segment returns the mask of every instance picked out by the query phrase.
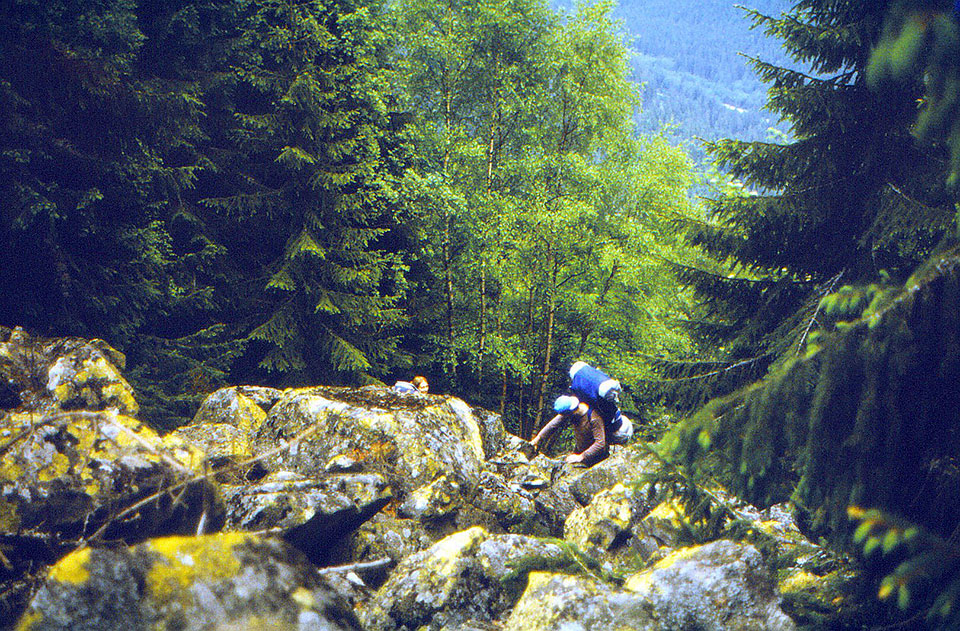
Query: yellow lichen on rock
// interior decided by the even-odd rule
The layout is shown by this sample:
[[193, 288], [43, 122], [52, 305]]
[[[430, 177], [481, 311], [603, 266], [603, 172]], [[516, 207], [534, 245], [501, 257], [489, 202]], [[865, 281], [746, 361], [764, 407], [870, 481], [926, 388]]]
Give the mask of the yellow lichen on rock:
[[624, 586], [625, 590], [636, 592], [645, 592], [649, 590], [653, 583], [654, 572], [646, 570], [629, 577]]
[[134, 398], [132, 388], [116, 367], [102, 355], [95, 354], [92, 358], [83, 359], [77, 369], [73, 369], [77, 360], [61, 357], [50, 370], [48, 378], [48, 388], [59, 406], [76, 405], [78, 399], [87, 407], [94, 409], [106, 407], [116, 408], [120, 412], [133, 415], [139, 413], [139, 406]]
[[433, 554], [431, 561], [438, 564], [436, 571], [432, 573], [438, 576], [446, 576], [452, 573], [458, 561], [476, 549], [489, 535], [485, 528], [479, 526], [475, 526], [446, 537], [434, 545], [432, 549]]
[[311, 591], [303, 587], [298, 587], [291, 595], [292, 600], [298, 604], [303, 610], [314, 609], [316, 606], [316, 599]]
[[34, 628], [34, 626], [44, 620], [42, 613], [35, 611], [29, 611], [22, 616], [16, 627], [16, 631], [28, 631]]
[[23, 468], [6, 455], [0, 460], [0, 481], [6, 481], [13, 482], [19, 480], [23, 476], [24, 472]]
[[251, 399], [241, 393], [237, 393], [236, 397], [231, 405], [231, 409], [235, 409], [236, 417], [236, 424], [239, 429], [248, 434], [258, 429], [266, 419], [267, 415], [265, 411]]
[[37, 474], [39, 482], [49, 482], [53, 480], [61, 478], [67, 474], [71, 469], [71, 464], [69, 458], [61, 452], [54, 452], [51, 457], [51, 461], [45, 466], [37, 470]]
[[823, 578], [804, 570], [801, 570], [791, 573], [779, 582], [779, 586], [781, 593], [791, 593], [809, 591], [814, 590], [821, 585]]
[[146, 579], [147, 588], [152, 597], [161, 604], [192, 597], [188, 587], [197, 580], [211, 581], [224, 580], [236, 575], [240, 568], [240, 563], [234, 553], [234, 547], [253, 539], [250, 535], [242, 533], [223, 533], [201, 537], [183, 537], [179, 536], [156, 538], [143, 545], [158, 555], [158, 559], [148, 573]]
[[685, 515], [682, 506], [675, 500], [671, 499], [660, 504], [648, 513], [648, 518], [665, 520], [675, 527], [680, 527], [685, 519]]
[[90, 578], [89, 565], [91, 553], [91, 548], [81, 548], [70, 553], [61, 559], [56, 564], [51, 567], [49, 574], [49, 580], [64, 583], [77, 585], [85, 583]]
[[654, 574], [655, 570], [661, 570], [670, 567], [676, 563], [683, 560], [695, 557], [702, 546], [690, 546], [678, 549], [656, 563], [651, 567], [639, 573], [633, 575], [625, 582], [625, 588], [630, 591], [641, 592], [648, 590], [652, 584]]

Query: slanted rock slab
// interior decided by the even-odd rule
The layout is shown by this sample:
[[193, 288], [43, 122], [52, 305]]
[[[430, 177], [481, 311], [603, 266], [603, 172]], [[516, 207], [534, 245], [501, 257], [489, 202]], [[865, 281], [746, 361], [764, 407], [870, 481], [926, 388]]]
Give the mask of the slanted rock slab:
[[432, 395], [404, 396], [382, 387], [369, 386], [362, 388], [315, 387], [286, 391], [256, 434], [257, 453], [264, 453], [286, 443], [291, 446], [269, 460], [268, 469], [294, 471], [308, 477], [314, 477], [327, 470], [328, 464], [344, 455], [366, 471], [381, 472], [395, 484], [398, 497], [404, 499], [407, 492], [432, 482], [442, 475], [458, 483], [464, 494], [477, 486], [484, 452], [479, 426], [469, 406], [457, 398]]

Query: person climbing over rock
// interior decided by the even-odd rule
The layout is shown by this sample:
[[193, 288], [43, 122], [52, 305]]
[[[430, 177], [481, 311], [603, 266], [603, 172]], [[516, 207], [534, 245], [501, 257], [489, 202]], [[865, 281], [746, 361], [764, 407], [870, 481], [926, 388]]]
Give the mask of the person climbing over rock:
[[564, 457], [567, 463], [578, 463], [590, 466], [606, 458], [609, 454], [609, 444], [625, 444], [633, 435], [633, 424], [619, 409], [619, 393], [621, 389], [619, 382], [611, 378], [601, 371], [579, 360], [571, 366], [570, 373], [571, 383], [570, 388], [571, 394], [558, 397], [554, 404], [555, 415], [538, 433], [531, 442], [535, 449], [547, 444], [556, 431], [572, 424], [576, 442], [576, 451]]

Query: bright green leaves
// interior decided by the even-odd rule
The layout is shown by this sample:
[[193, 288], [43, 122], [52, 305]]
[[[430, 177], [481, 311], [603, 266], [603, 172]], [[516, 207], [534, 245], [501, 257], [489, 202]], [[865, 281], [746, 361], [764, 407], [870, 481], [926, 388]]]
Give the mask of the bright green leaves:
[[495, 409], [504, 382], [517, 385], [504, 402], [519, 399], [521, 408], [510, 415], [532, 423], [538, 400], [557, 386], [558, 367], [574, 356], [591, 357], [630, 382], [646, 374], [641, 356], [689, 350], [689, 339], [676, 323], [689, 305], [689, 294], [681, 291], [663, 259], [684, 259], [673, 219], [697, 214], [686, 193], [692, 181], [690, 162], [683, 152], [660, 139], [635, 139], [631, 118], [638, 101], [635, 85], [627, 80], [627, 50], [610, 15], [611, 3], [584, 4], [568, 21], [558, 21], [540, 0], [422, 0], [399, 3], [397, 14], [403, 41], [407, 99], [418, 115], [413, 131], [426, 173], [416, 190], [431, 277], [430, 343], [445, 346], [446, 357], [457, 357], [442, 368], [453, 378], [452, 364], [468, 364], [472, 370], [456, 372], [460, 392], [478, 389], [477, 398]]

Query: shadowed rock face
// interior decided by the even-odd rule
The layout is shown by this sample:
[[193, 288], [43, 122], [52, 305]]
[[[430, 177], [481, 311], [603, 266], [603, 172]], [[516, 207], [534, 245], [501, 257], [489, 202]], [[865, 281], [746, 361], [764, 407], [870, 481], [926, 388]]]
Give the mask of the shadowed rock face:
[[307, 560], [293, 548], [279, 541], [237, 533], [189, 537], [170, 537], [151, 540], [128, 549], [81, 549], [68, 555], [51, 568], [49, 577], [20, 621], [17, 631], [129, 631], [141, 629], [177, 629], [188, 631], [207, 629], [327, 629], [331, 631], [359, 631], [363, 629], [349, 606]]

